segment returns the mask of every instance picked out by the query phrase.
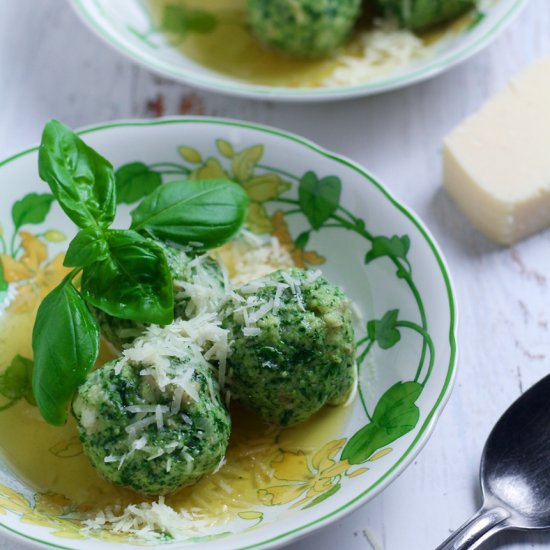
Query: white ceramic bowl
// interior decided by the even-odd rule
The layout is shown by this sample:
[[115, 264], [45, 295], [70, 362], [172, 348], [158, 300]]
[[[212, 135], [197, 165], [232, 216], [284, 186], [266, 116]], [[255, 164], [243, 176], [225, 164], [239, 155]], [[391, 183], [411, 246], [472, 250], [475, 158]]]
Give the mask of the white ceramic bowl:
[[[360, 393], [340, 429], [317, 449], [283, 450], [282, 460], [304, 459], [306, 466], [302, 477], [287, 479], [279, 468], [272, 483], [274, 499], [258, 500], [228, 523], [220, 539], [218, 531], [202, 533], [200, 539], [174, 541], [170, 547], [217, 549], [242, 548], [271, 548], [290, 542], [336, 520], [375, 497], [407, 467], [427, 441], [451, 391], [456, 361], [456, 306], [449, 274], [437, 244], [419, 219], [401, 204], [365, 169], [306, 140], [275, 129], [230, 120], [199, 118], [179, 118], [150, 121], [119, 122], [83, 129], [83, 138], [117, 166], [136, 161], [177, 172], [177, 166], [193, 170], [197, 176], [224, 171], [248, 188], [252, 204], [250, 221], [259, 232], [277, 234], [299, 264], [319, 266], [327, 277], [343, 287], [364, 316], [358, 338], [367, 335], [366, 324], [370, 322], [367, 338], [361, 348], [371, 350], [360, 366]], [[20, 292], [31, 305], [39, 300], [40, 288], [35, 295], [13, 262], [23, 267], [33, 261], [34, 277], [45, 273], [52, 258], [68, 246], [59, 240], [62, 233], [70, 237], [76, 232], [57, 205], [28, 216], [19, 230], [33, 236], [35, 246], [47, 251], [47, 258], [29, 255], [29, 239], [23, 249], [18, 248], [20, 233], [14, 236], [13, 258], [8, 259], [13, 231], [12, 205], [30, 193], [44, 193], [48, 187], [37, 176], [37, 148], [29, 149], [0, 163], [0, 219], [4, 229], [0, 249], [6, 241], [8, 250], [2, 258], [8, 289], [0, 293], [0, 312], [13, 312]], [[98, 538], [82, 537], [79, 522], [63, 516], [62, 510], [43, 505], [43, 497], [17, 477], [7, 463], [0, 459], [0, 534], [55, 548], [102, 550], [128, 546], [103, 534]], [[296, 202], [301, 178], [312, 170], [320, 193], [341, 188], [340, 204], [322, 212]], [[297, 236], [310, 227], [308, 220], [314, 214], [324, 227], [312, 233], [304, 251], [295, 245]], [[121, 206], [121, 223], [127, 219], [129, 206]], [[1, 357], [0, 369], [10, 358]]]
[[335, 100], [371, 95], [403, 87], [432, 77], [463, 61], [489, 44], [513, 19], [526, 4], [526, 0], [480, 0], [482, 17], [475, 26], [448, 34], [434, 45], [435, 53], [426, 59], [409, 63], [391, 73], [364, 84], [350, 86], [311, 88], [276, 87], [251, 84], [206, 68], [182, 54], [162, 33], [157, 32], [146, 0], [71, 0], [71, 4], [87, 25], [110, 45], [137, 62], [165, 76], [205, 89], [244, 97], [282, 101], [312, 101]]

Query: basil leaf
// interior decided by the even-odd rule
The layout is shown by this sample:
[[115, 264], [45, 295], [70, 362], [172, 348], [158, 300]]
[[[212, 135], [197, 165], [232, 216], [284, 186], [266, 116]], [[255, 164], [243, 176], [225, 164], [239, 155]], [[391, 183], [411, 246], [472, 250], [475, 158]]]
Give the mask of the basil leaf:
[[173, 321], [174, 311], [173, 283], [170, 270], [162, 248], [133, 231], [110, 231], [105, 234], [109, 252], [106, 258], [85, 267], [82, 279], [82, 294], [88, 302], [107, 313], [116, 317], [145, 323], [168, 324]]
[[39, 175], [49, 186], [62, 208], [75, 224], [82, 228], [98, 225], [105, 228], [111, 224], [115, 215], [116, 204], [114, 171], [111, 164], [94, 150], [88, 146], [71, 130], [56, 120], [51, 120], [45, 126], [39, 151]]
[[33, 393], [42, 416], [49, 424], [62, 425], [67, 421], [67, 407], [79, 385], [83, 383], [87, 374], [93, 366], [98, 356], [100, 335], [98, 325], [82, 297], [71, 282], [74, 272], [68, 276], [44, 299], [39, 307], [33, 330], [32, 343], [35, 363], [32, 379]]
[[339, 204], [341, 192], [341, 182], [339, 178], [335, 176], [329, 176], [319, 180], [315, 172], [309, 171], [301, 178], [299, 186], [299, 200], [301, 208], [314, 230], [320, 229], [323, 224], [335, 211]]
[[131, 204], [141, 199], [149, 194], [162, 184], [162, 178], [160, 174], [152, 170], [146, 165], [140, 162], [134, 162], [121, 167], [115, 172], [117, 201], [118, 204], [124, 203]]
[[172, 5], [167, 5], [164, 10], [161, 26], [164, 31], [185, 35], [190, 32], [201, 33], [208, 33], [215, 29], [217, 25], [217, 18], [212, 13], [202, 10], [196, 10], [190, 9], [184, 6]]
[[102, 232], [95, 227], [91, 227], [86, 229], [81, 230], [70, 243], [63, 262], [66, 267], [85, 267], [96, 261], [103, 259], [109, 254], [109, 251], [107, 243]]
[[42, 194], [30, 193], [20, 200], [16, 201], [13, 205], [12, 210], [12, 218], [16, 231], [25, 224], [40, 224], [44, 222], [50, 210], [52, 202], [54, 201], [54, 196], [49, 193]]
[[159, 239], [172, 241], [183, 245], [199, 243], [201, 248], [210, 248], [222, 245], [233, 237], [241, 227], [245, 218], [249, 201], [246, 192], [237, 184], [227, 180], [188, 180], [164, 184], [143, 200], [141, 204], [132, 211], [132, 223], [131, 228], [137, 231], [145, 231]]

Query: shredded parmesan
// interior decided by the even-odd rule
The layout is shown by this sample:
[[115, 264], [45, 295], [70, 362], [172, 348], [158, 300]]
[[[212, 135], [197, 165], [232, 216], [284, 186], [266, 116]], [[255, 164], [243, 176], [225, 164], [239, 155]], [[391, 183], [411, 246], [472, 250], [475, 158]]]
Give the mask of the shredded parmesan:
[[256, 327], [254, 327], [244, 326], [242, 330], [244, 336], [248, 337], [253, 336], [257, 336], [261, 334], [261, 329]]
[[[119, 470], [128, 457], [136, 452], [143, 452], [147, 461], [166, 455], [165, 469], [168, 474], [172, 470], [174, 460], [183, 461], [190, 472], [194, 465], [193, 449], [185, 447], [178, 440], [161, 447], [149, 445], [144, 429], [154, 425], [158, 431], [164, 429], [168, 418], [178, 416], [185, 426], [193, 427], [197, 437], [206, 437], [200, 418], [193, 420], [184, 412], [186, 403], [199, 400], [199, 392], [192, 365], [182, 369], [182, 362], [188, 364], [189, 355], [197, 354], [218, 365], [219, 382], [228, 405], [232, 394], [225, 386], [231, 375], [226, 366], [231, 347], [229, 331], [222, 326], [224, 305], [229, 302], [244, 321], [243, 332], [245, 336], [258, 336], [262, 331], [256, 324], [265, 316], [281, 307], [284, 292], [292, 292], [298, 302], [302, 303], [300, 281], [293, 278], [277, 283], [262, 278], [276, 270], [293, 266], [293, 261], [286, 249], [281, 247], [276, 237], [266, 241], [246, 232], [242, 237], [219, 250], [215, 255], [221, 264], [223, 280], [221, 289], [212, 282], [212, 277], [205, 267], [206, 255], [192, 259], [188, 266], [193, 272], [193, 282], [175, 281], [176, 298], [188, 300], [185, 313], [189, 320], [177, 319], [168, 326], [151, 325], [124, 351], [115, 371], [119, 375], [127, 365], [139, 366], [141, 375], [163, 394], [169, 393], [168, 404], [140, 403], [127, 406], [125, 410], [135, 416], [126, 428], [129, 439], [129, 452], [122, 456], [107, 456], [104, 461], [118, 463]], [[216, 524], [218, 518], [193, 515], [192, 508], [175, 512], [161, 497], [157, 502], [111, 508], [102, 511], [85, 521], [85, 531], [109, 530], [115, 533], [132, 534], [143, 540], [157, 540], [163, 535], [180, 538], [203, 532]], [[259, 299], [255, 294], [269, 285], [275, 288], [275, 297], [269, 300]], [[223, 480], [217, 480], [213, 490], [231, 495], [235, 490]], [[213, 400], [219, 399], [211, 378], [207, 376], [208, 390]], [[192, 497], [203, 511], [208, 503], [200, 503], [197, 495]], [[250, 450], [252, 460], [255, 453], [266, 449], [255, 447]], [[217, 473], [225, 464], [224, 457], [215, 469]], [[237, 293], [232, 289], [244, 284]], [[308, 277], [319, 277], [311, 273]]]
[[376, 21], [377, 28], [365, 30], [358, 39], [358, 50], [357, 55], [341, 54], [337, 59], [339, 66], [321, 83], [325, 86], [346, 86], [362, 84], [385, 76], [416, 61], [426, 59], [433, 55], [434, 49], [424, 44], [421, 39], [409, 30], [401, 29], [394, 23], [386, 21], [382, 22]]
[[150, 503], [146, 502], [136, 505], [130, 505], [121, 511], [115, 508], [109, 508], [84, 521], [85, 528], [82, 530], [85, 534], [99, 530], [108, 529], [114, 533], [130, 533], [143, 540], [158, 541], [161, 535], [168, 535], [174, 538], [185, 538], [203, 532], [214, 524], [216, 520], [197, 517], [185, 511], [177, 512], [165, 503], [164, 497], [159, 497], [158, 501]]
[[286, 248], [282, 247], [276, 237], [271, 237], [268, 242], [247, 231], [243, 231], [240, 238], [233, 240], [216, 251], [215, 256], [218, 261], [226, 266], [234, 286], [241, 286], [253, 280], [261, 278], [277, 270], [295, 266], [292, 257]]

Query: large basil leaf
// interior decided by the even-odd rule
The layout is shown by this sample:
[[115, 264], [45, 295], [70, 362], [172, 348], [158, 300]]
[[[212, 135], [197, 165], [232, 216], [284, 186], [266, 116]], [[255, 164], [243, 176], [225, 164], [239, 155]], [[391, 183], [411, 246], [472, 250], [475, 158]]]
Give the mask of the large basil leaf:
[[40, 412], [48, 424], [63, 425], [67, 419], [67, 407], [79, 385], [83, 383], [89, 370], [93, 367], [99, 353], [99, 326], [79, 293], [71, 283], [72, 273], [41, 302], [34, 325], [32, 341], [35, 362], [32, 379], [33, 393]]
[[398, 382], [387, 391], [378, 402], [372, 417], [372, 421], [357, 432], [348, 441], [342, 452], [341, 459], [346, 460], [351, 464], [359, 464], [365, 462], [379, 449], [383, 448], [412, 430], [416, 426], [420, 415], [419, 410], [415, 403], [422, 391], [422, 385], [416, 382]]
[[299, 200], [301, 209], [314, 229], [319, 229], [323, 224], [336, 210], [339, 205], [341, 190], [341, 182], [339, 178], [335, 176], [329, 176], [319, 180], [317, 176], [314, 172], [308, 171], [301, 179], [299, 186]]
[[164, 184], [143, 200], [141, 204], [132, 211], [132, 223], [131, 228], [137, 231], [146, 231], [160, 239], [173, 241], [183, 245], [196, 243], [201, 248], [205, 249], [219, 246], [230, 240], [242, 226], [247, 212], [248, 197], [245, 191], [237, 184], [227, 180], [188, 180]]
[[125, 231], [107, 231], [106, 237], [109, 253], [106, 258], [85, 267], [82, 279], [82, 294], [87, 301], [109, 314], [119, 318], [154, 324], [168, 324], [173, 321], [173, 311], [174, 303], [172, 277], [163, 250], [157, 245], [131, 230]]
[[82, 229], [96, 224], [107, 228], [114, 219], [116, 206], [115, 179], [113, 168], [109, 162], [82, 141], [72, 130], [55, 120], [51, 120], [45, 126], [39, 151], [39, 175], [47, 183], [66, 214]]

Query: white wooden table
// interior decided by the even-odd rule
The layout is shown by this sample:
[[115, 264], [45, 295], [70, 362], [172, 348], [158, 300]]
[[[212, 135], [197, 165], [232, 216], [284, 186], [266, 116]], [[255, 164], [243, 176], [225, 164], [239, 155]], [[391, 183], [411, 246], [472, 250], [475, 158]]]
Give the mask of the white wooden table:
[[[460, 365], [455, 391], [429, 443], [406, 472], [381, 495], [345, 519], [290, 547], [294, 550], [368, 549], [420, 550], [433, 548], [481, 504], [477, 476], [479, 456], [490, 429], [505, 408], [526, 388], [550, 371], [550, 230], [510, 249], [500, 249], [475, 232], [441, 189], [441, 137], [498, 90], [515, 73], [539, 55], [550, 54], [550, 0], [533, 0], [515, 23], [487, 50], [435, 80], [385, 95], [329, 105], [281, 105], [242, 100], [197, 91], [153, 75], [108, 48], [82, 25], [65, 1], [55, 0], [0, 0], [0, 159], [38, 142], [45, 121], [54, 116], [75, 127], [112, 119], [182, 114], [220, 115], [275, 125], [306, 136], [367, 166], [426, 221], [447, 256], [457, 289], [461, 322], [459, 343]], [[550, 548], [550, 536], [515, 534], [501, 536], [487, 548]], [[0, 533], [0, 549], [21, 550], [25, 546], [6, 541]]]

